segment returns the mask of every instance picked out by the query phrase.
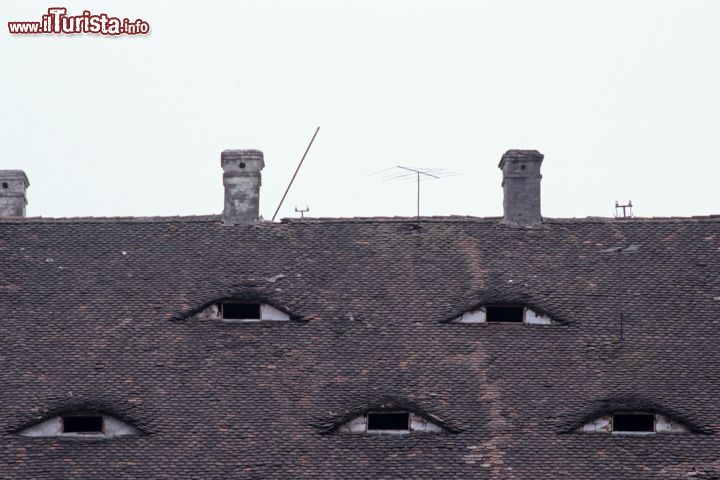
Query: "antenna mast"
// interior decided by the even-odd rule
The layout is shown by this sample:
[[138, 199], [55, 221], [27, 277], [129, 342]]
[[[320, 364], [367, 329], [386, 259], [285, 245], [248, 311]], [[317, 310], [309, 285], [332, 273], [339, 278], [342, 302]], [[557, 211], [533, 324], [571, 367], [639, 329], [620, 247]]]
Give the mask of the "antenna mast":
[[416, 205], [417, 221], [415, 228], [420, 228], [420, 184], [421, 180], [439, 179], [451, 176], [455, 176], [460, 174], [443, 169], [437, 168], [427, 168], [423, 169], [407, 167], [399, 166], [387, 168], [368, 175], [374, 175], [387, 172], [396, 169], [403, 170], [400, 172], [395, 171], [384, 176], [382, 180], [390, 180], [403, 179], [408, 180], [412, 179], [416, 181], [417, 185]]
[[425, 175], [432, 178], [439, 179], [440, 177], [421, 170], [407, 167], [399, 166], [399, 165], [395, 167], [411, 172], [413, 172], [416, 174], [417, 182], [417, 228], [420, 228], [420, 175]]
[[[620, 204], [617, 200], [615, 203], [615, 218], [628, 218], [633, 217], [632, 207], [634, 207], [631, 200], [626, 204]], [[619, 211], [622, 210], [622, 212]]]
[[295, 212], [300, 213], [301, 215], [301, 219], [304, 219], [304, 213], [306, 213], [310, 211], [309, 206], [308, 207], [307, 204], [305, 209], [300, 208], [299, 210], [297, 206], [295, 208]]

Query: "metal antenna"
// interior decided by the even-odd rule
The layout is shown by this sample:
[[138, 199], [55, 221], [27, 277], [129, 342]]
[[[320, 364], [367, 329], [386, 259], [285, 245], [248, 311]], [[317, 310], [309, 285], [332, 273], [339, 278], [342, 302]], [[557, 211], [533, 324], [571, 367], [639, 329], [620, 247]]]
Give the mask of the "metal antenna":
[[296, 170], [293, 175], [287, 188], [273, 216], [271, 221], [274, 221], [285, 199], [287, 194], [295, 179], [298, 172], [302, 165], [307, 154], [313, 143], [315, 138], [319, 131], [320, 127], [318, 126], [309, 143], [300, 161]]
[[618, 280], [617, 287], [618, 291], [617, 296], [617, 304], [619, 320], [619, 328], [620, 332], [619, 339], [621, 344], [624, 340], [624, 315], [623, 302], [625, 297], [622, 266], [623, 262], [622, 254], [630, 253], [631, 254], [640, 251], [641, 244], [631, 244], [626, 247], [613, 247], [600, 251], [600, 253], [616, 253], [617, 272]]
[[398, 164], [397, 168], [405, 170], [411, 172], [415, 172], [417, 179], [417, 228], [420, 228], [420, 175], [425, 175], [434, 178], [439, 179], [440, 177], [419, 169], [415, 169], [407, 167], [399, 166]]
[[[633, 216], [632, 207], [632, 201], [627, 201], [629, 203], [622, 205], [617, 201], [615, 203], [615, 218], [629, 218]], [[622, 209], [622, 213], [620, 213], [620, 209]]]
[[295, 207], [295, 212], [301, 213], [301, 219], [304, 219], [304, 213], [308, 212], [310, 211], [309, 206], [306, 205], [305, 209], [297, 209], [299, 208]]
[[425, 180], [438, 179], [450, 176], [455, 176], [459, 174], [442, 169], [434, 168], [423, 168], [425, 169], [407, 167], [398, 165], [398, 166], [385, 169], [375, 172], [369, 175], [376, 175], [382, 173], [387, 173], [383, 177], [384, 180], [396, 180], [400, 179], [409, 180], [415, 180], [417, 184], [417, 223], [415, 228], [420, 228], [420, 184], [421, 180]]
[[624, 314], [622, 305], [624, 296], [623, 286], [622, 267], [623, 262], [621, 257], [622, 253], [622, 250], [618, 250], [617, 253], [618, 276], [619, 304], [619, 316], [620, 338], [620, 342], [622, 343], [624, 339]]

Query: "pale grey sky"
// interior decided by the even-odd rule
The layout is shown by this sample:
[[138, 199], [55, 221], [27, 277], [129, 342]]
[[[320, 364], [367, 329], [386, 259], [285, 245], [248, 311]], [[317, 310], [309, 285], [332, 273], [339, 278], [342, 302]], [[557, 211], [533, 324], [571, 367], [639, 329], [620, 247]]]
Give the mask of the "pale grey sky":
[[[295, 217], [294, 206], [310, 206], [312, 216], [414, 215], [415, 184], [366, 174], [396, 165], [445, 168], [463, 175], [423, 184], [422, 215], [501, 215], [502, 207], [500, 156], [508, 148], [535, 148], [544, 153], [543, 215], [554, 217], [612, 216], [614, 201], [633, 199], [637, 216], [720, 214], [720, 2], [711, 0], [569, 1], [337, 1], [63, 1], [14, 0], [0, 3], [0, 50], [2, 87], [0, 91], [0, 168], [25, 169], [30, 179], [28, 216], [132, 216], [219, 213], [222, 209], [221, 150], [229, 148], [257, 148], [266, 153], [260, 211], [269, 220], [316, 125], [322, 128], [279, 216]], [[112, 38], [92, 35], [12, 36], [7, 31], [6, 21], [37, 20], [52, 6], [147, 20], [152, 30], [149, 36]]]

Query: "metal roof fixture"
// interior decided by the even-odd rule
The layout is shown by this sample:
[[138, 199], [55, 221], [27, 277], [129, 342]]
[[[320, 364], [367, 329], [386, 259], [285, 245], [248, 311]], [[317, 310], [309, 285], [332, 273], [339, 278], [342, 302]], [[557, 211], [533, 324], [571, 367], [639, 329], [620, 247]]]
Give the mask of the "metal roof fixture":
[[306, 213], [310, 211], [309, 206], [306, 206], [305, 209], [300, 208], [299, 210], [298, 207], [295, 207], [295, 212], [300, 213], [301, 215], [301, 219], [304, 219], [304, 213]]
[[626, 247], [613, 247], [599, 251], [602, 253], [617, 253], [616, 259], [617, 265], [617, 290], [619, 325], [619, 339], [621, 343], [624, 339], [624, 314], [622, 306], [622, 302], [624, 295], [622, 263], [621, 254], [626, 253], [637, 253], [640, 249], [640, 244], [632, 244]]
[[620, 204], [617, 200], [615, 203], [615, 212], [614, 214], [615, 218], [623, 219], [626, 218], [633, 218], [633, 213], [632, 209], [633, 205], [631, 200], [626, 204]]
[[296, 170], [293, 175], [273, 216], [271, 221], [274, 221], [297, 175], [317, 135], [319, 131], [320, 127], [318, 126], [315, 131], [300, 161]]
[[445, 169], [437, 168], [416, 168], [397, 165], [398, 166], [385, 169], [369, 175], [373, 175], [398, 169], [401, 171], [397, 171], [384, 175], [382, 180], [395, 180], [400, 179], [416, 181], [417, 186], [416, 205], [416, 217], [417, 221], [415, 226], [416, 230], [420, 228], [420, 184], [421, 180], [425, 180], [438, 179], [458, 175], [460, 174]]

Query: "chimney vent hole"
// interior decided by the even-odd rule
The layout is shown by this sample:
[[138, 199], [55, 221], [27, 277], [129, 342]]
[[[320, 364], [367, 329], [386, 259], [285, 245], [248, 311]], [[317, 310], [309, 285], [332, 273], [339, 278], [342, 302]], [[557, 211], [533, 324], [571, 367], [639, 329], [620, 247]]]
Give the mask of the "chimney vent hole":
[[246, 166], [247, 165], [243, 162], [240, 162], [239, 165], [240, 168], [245, 168]]
[[522, 164], [524, 165], [521, 165], [521, 170], [526, 170], [526, 165]]
[[2, 183], [2, 188], [5, 189], [9, 188], [8, 187], [8, 184], [5, 182]]

